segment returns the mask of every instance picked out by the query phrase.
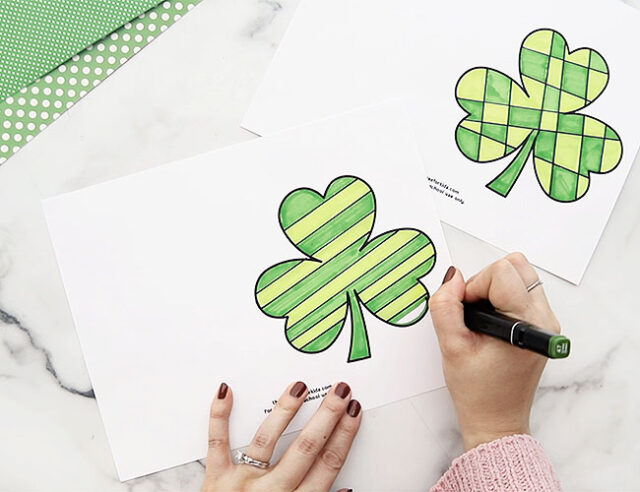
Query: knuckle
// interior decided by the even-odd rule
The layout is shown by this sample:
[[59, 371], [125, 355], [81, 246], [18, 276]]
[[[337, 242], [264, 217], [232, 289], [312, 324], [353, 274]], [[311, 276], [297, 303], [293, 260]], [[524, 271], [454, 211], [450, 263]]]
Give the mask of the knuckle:
[[505, 258], [501, 258], [501, 259], [493, 263], [492, 268], [492, 273], [497, 274], [503, 274], [507, 272], [511, 272], [513, 267], [511, 263]]
[[227, 447], [229, 443], [228, 439], [223, 437], [213, 437], [215, 438], [210, 438], [208, 441], [208, 447], [211, 449], [218, 449]]
[[323, 405], [327, 411], [333, 414], [340, 415], [344, 413], [345, 409], [344, 400], [337, 401], [336, 402], [337, 398], [327, 398], [323, 403]]
[[457, 358], [461, 354], [463, 350], [463, 346], [457, 338], [453, 337], [446, 337], [440, 344], [442, 353], [445, 358], [452, 359]]
[[513, 252], [506, 256], [505, 258], [513, 264], [528, 266], [529, 264], [528, 260], [524, 254], [520, 252]]
[[259, 449], [264, 449], [269, 448], [273, 441], [273, 439], [267, 434], [263, 432], [258, 432], [254, 437], [253, 442], [252, 440], [252, 445]]
[[322, 445], [318, 439], [310, 436], [305, 436], [298, 442], [297, 447], [298, 452], [304, 456], [313, 456], [317, 455], [320, 450]]
[[213, 419], [226, 419], [227, 417], [227, 411], [225, 408], [221, 408], [217, 405], [215, 405], [211, 407], [210, 414], [210, 418]]
[[286, 403], [279, 400], [276, 404], [276, 409], [280, 412], [284, 414], [288, 417], [293, 417], [297, 412], [298, 408], [297, 406]]
[[344, 455], [332, 449], [324, 449], [320, 456], [321, 461], [324, 465], [331, 470], [335, 471], [339, 471], [345, 463], [345, 459]]

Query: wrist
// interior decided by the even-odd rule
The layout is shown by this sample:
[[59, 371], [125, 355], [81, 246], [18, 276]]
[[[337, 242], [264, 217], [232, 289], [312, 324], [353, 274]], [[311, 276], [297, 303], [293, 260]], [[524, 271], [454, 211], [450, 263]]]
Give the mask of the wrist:
[[470, 450], [482, 444], [488, 443], [508, 436], [522, 434], [531, 434], [528, 425], [511, 429], [491, 431], [470, 431], [462, 432], [462, 439], [465, 452]]

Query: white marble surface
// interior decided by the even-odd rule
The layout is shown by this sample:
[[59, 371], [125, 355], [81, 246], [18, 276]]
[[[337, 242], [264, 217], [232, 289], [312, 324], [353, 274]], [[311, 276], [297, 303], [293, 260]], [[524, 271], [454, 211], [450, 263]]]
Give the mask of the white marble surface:
[[[0, 491], [198, 491], [203, 476], [203, 465], [194, 463], [122, 484], [118, 481], [42, 217], [39, 199], [222, 146], [256, 137], [240, 129], [238, 124], [299, 0], [206, 0], [0, 168]], [[544, 444], [567, 491], [640, 490], [640, 331], [633, 313], [640, 289], [637, 278], [640, 274], [640, 167], [634, 167], [581, 286], [575, 287], [546, 273], [541, 274], [554, 307], [574, 345], [570, 359], [549, 363], [534, 407], [533, 432]], [[427, 490], [461, 448], [448, 392], [441, 390], [367, 412], [353, 452], [336, 485], [360, 490]], [[456, 264], [469, 275], [503, 252], [445, 225], [445, 232]]]

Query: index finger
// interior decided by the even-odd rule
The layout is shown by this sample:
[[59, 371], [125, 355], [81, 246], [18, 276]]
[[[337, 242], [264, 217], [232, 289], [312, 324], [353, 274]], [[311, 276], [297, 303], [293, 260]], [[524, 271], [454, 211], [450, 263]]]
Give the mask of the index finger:
[[467, 283], [465, 292], [464, 301], [470, 303], [488, 299], [496, 309], [518, 315], [522, 315], [526, 310], [530, 302], [525, 283], [512, 263], [504, 258], [493, 263], [471, 278]]

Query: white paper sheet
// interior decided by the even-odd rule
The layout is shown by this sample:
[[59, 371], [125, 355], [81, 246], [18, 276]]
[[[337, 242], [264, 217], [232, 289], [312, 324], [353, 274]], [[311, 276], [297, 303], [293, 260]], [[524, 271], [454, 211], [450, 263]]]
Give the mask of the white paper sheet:
[[[45, 200], [45, 213], [76, 326], [120, 478], [125, 480], [206, 456], [208, 406], [220, 382], [225, 380], [234, 390], [234, 408], [231, 421], [231, 443], [234, 448], [248, 444], [259, 423], [288, 383], [302, 379], [311, 388], [320, 388], [342, 380], [347, 381], [364, 408], [374, 407], [443, 386], [439, 352], [429, 315], [413, 326], [399, 328], [382, 322], [363, 309], [369, 337], [371, 358], [349, 363], [350, 319], [332, 347], [318, 354], [305, 354], [291, 348], [284, 336], [284, 320], [269, 318], [259, 310], [254, 299], [255, 283], [262, 271], [281, 261], [306, 257], [289, 242], [278, 225], [278, 208], [285, 195], [299, 187], [309, 187], [322, 194], [333, 179], [343, 175], [359, 176], [373, 188], [378, 208], [372, 237], [397, 228], [416, 228], [428, 234], [436, 250], [436, 265], [423, 281], [431, 293], [437, 289], [450, 261], [435, 209], [425, 187], [426, 177], [409, 119], [400, 105], [385, 104], [178, 162]], [[320, 398], [307, 403], [288, 430], [298, 430], [318, 405]]]
[[[508, 251], [520, 250], [539, 266], [575, 283], [580, 282], [632, 164], [640, 143], [640, 98], [636, 96], [640, 71], [635, 52], [640, 44], [640, 13], [616, 0], [544, 0], [528, 3], [505, 0], [428, 2], [421, 0], [401, 0], [391, 3], [379, 0], [303, 0], [245, 117], [243, 126], [260, 135], [395, 96], [404, 99], [415, 123], [419, 144], [437, 197], [436, 204], [443, 220]], [[504, 170], [516, 153], [497, 162], [480, 164], [467, 159], [456, 147], [455, 130], [466, 114], [457, 104], [455, 90], [458, 79], [470, 68], [481, 66], [497, 69], [519, 82], [519, 49], [528, 33], [540, 28], [552, 28], [565, 36], [570, 51], [586, 46], [601, 52], [609, 66], [610, 82], [600, 97], [579, 113], [599, 118], [614, 128], [623, 142], [624, 152], [618, 168], [607, 174], [591, 174], [590, 190], [578, 201], [561, 204], [549, 198], [538, 184], [531, 157], [507, 199], [484, 187]]]

